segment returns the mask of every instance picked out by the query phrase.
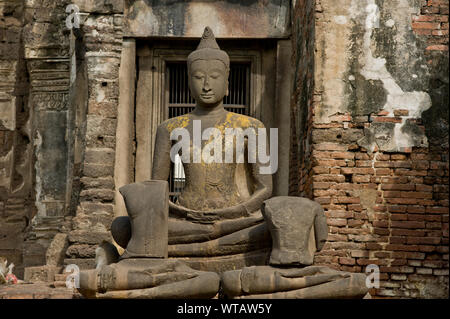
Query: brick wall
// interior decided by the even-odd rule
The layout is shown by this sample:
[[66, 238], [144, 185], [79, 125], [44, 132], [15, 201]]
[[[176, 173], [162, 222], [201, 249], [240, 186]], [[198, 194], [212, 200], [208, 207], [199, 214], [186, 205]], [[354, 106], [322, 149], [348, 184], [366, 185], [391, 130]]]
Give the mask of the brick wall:
[[[355, 104], [371, 103], [372, 96], [357, 95], [353, 100], [347, 90], [336, 96], [337, 86], [326, 86], [340, 76], [339, 71], [332, 72], [332, 78], [327, 78], [324, 65], [348, 65], [347, 70], [355, 71], [355, 53], [361, 54], [359, 39], [363, 38], [364, 28], [360, 31], [361, 37], [352, 38], [341, 31], [342, 39], [331, 37], [324, 44], [324, 33], [334, 27], [329, 21], [335, 18], [339, 27], [347, 21], [352, 21], [354, 30], [358, 30], [357, 18], [349, 19], [348, 8], [351, 4], [322, 0], [316, 1], [315, 20], [315, 72], [314, 94], [304, 89], [306, 84], [312, 82], [307, 64], [311, 58], [297, 56], [309, 42], [312, 29], [310, 19], [306, 18], [309, 4], [305, 1], [297, 1], [294, 23], [294, 60], [297, 72], [296, 92], [293, 105], [297, 118], [303, 119], [304, 124], [295, 126], [297, 136], [299, 171], [294, 173], [298, 184], [298, 194], [312, 198], [323, 205], [328, 220], [329, 236], [323, 250], [316, 255], [314, 263], [354, 272], [363, 272], [368, 264], [378, 265], [380, 270], [380, 289], [371, 289], [371, 294], [377, 298], [392, 297], [418, 298], [448, 297], [448, 201], [449, 187], [448, 176], [449, 168], [448, 145], [448, 112], [444, 106], [448, 100], [448, 76], [442, 75], [448, 68], [448, 1], [423, 1], [421, 8], [409, 18], [410, 27], [414, 30], [416, 45], [419, 49], [415, 59], [426, 58], [429, 74], [421, 80], [430, 87], [425, 88], [432, 100], [432, 107], [419, 115], [410, 116], [410, 106], [400, 107], [387, 111], [382, 108], [375, 110], [355, 111]], [[377, 127], [378, 123], [404, 124], [414, 126], [417, 132], [426, 132], [427, 143], [414, 146], [387, 150], [379, 140], [376, 144], [363, 143], [372, 128]], [[382, 27], [373, 32], [381, 52], [392, 50], [384, 41], [391, 31]], [[354, 51], [346, 51], [339, 55], [332, 55], [340, 49], [331, 41], [347, 41]], [[333, 104], [342, 106], [334, 113], [324, 116]], [[344, 84], [353, 80], [346, 70], [342, 75]], [[381, 8], [381, 16], [385, 15], [389, 8]], [[362, 87], [364, 83], [355, 81], [352, 85]], [[382, 133], [375, 131], [375, 136]], [[411, 36], [406, 33], [400, 36]]]

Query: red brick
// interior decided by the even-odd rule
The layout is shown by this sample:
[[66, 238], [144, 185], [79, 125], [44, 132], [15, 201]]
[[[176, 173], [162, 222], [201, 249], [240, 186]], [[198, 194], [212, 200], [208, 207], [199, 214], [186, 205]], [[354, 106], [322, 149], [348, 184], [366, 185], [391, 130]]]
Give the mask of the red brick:
[[345, 177], [342, 175], [315, 175], [317, 176], [313, 176], [313, 182], [332, 182], [341, 183], [345, 182]]
[[347, 219], [337, 218], [327, 218], [327, 224], [331, 226], [343, 226], [347, 225]]
[[419, 230], [405, 229], [392, 229], [390, 233], [394, 236], [413, 236], [420, 237], [425, 235], [427, 231], [423, 230]]
[[391, 173], [391, 169], [387, 168], [379, 168], [375, 169], [375, 175], [380, 176], [390, 175]]
[[314, 182], [312, 183], [313, 189], [326, 189], [330, 188], [331, 184], [332, 185], [331, 183], [323, 182]]
[[382, 250], [383, 248], [383, 246], [377, 243], [370, 243], [370, 242], [365, 244], [366, 248], [366, 249], [373, 250]]
[[407, 215], [405, 214], [391, 214], [391, 218], [390, 219], [394, 221], [403, 221], [408, 219]]
[[444, 214], [448, 214], [449, 212], [449, 208], [447, 207], [426, 207], [426, 210], [424, 210], [428, 213]]
[[428, 169], [430, 165], [428, 161], [413, 161], [412, 164], [411, 168], [418, 170]]
[[397, 213], [402, 212], [406, 212], [407, 208], [407, 206], [401, 205], [388, 205], [387, 210], [392, 213], [397, 212]]
[[370, 230], [365, 228], [338, 228], [338, 232], [341, 234], [366, 234], [370, 233]]
[[336, 234], [328, 234], [327, 241], [339, 241], [337, 242], [347, 241], [348, 239], [346, 235]]
[[406, 237], [398, 236], [393, 236], [389, 237], [389, 242], [392, 244], [405, 244], [406, 242]]
[[449, 30], [432, 30], [431, 34], [435, 36], [442, 36], [447, 35], [449, 34]]
[[392, 221], [391, 223], [391, 227], [394, 228], [423, 228], [425, 227], [425, 223], [424, 222], [412, 221]]
[[372, 259], [358, 258], [357, 260], [357, 264], [362, 266], [366, 266], [372, 264], [380, 266], [384, 266], [388, 265], [389, 261], [388, 260], [378, 259]]
[[431, 260], [426, 260], [424, 261], [423, 262], [423, 266], [429, 268], [443, 268], [448, 267], [448, 262], [443, 261], [439, 260], [429, 261]]
[[397, 117], [380, 117], [376, 116], [378, 117], [373, 117], [374, 122], [394, 123], [402, 123], [402, 119]]
[[407, 177], [401, 176], [403, 177], [382, 177], [381, 179], [381, 183], [386, 184], [402, 184], [409, 183], [409, 181], [408, 177]]
[[435, 21], [436, 17], [433, 15], [421, 15], [417, 16], [413, 16], [412, 19], [415, 22], [428, 22]]
[[421, 184], [417, 184], [415, 185], [416, 191], [421, 191], [419, 192], [424, 191], [429, 192], [433, 191], [433, 186]]
[[348, 205], [348, 210], [351, 211], [361, 212], [363, 209], [362, 205], [358, 204], [352, 204]]
[[389, 235], [390, 233], [390, 231], [388, 229], [384, 228], [373, 228], [373, 233], [379, 235]]
[[426, 244], [435, 245], [440, 243], [441, 242], [441, 238], [439, 237], [407, 237], [407, 243], [410, 244]]
[[413, 267], [403, 266], [391, 267], [381, 266], [380, 269], [381, 272], [396, 273], [412, 273], [414, 272], [414, 268]]
[[371, 158], [372, 157], [368, 155], [370, 154], [364, 153], [355, 153], [355, 158], [359, 160], [370, 160]]
[[381, 167], [386, 168], [410, 168], [412, 167], [412, 163], [409, 161], [379, 161], [381, 162], [376, 162], [374, 163], [374, 167], [379, 168]]
[[426, 176], [428, 175], [428, 171], [426, 170], [412, 170], [401, 168], [399, 168], [394, 170], [395, 174], [401, 176]]
[[391, 204], [401, 204], [412, 205], [419, 204], [422, 202], [418, 199], [412, 198], [386, 198], [385, 201], [386, 203]]
[[374, 173], [374, 169], [372, 168], [361, 168], [363, 167], [355, 168], [350, 168], [342, 167], [341, 169], [341, 173], [344, 174], [349, 174], [368, 175], [373, 175]]
[[442, 223], [438, 222], [427, 222], [426, 224], [426, 228], [429, 229], [442, 229]]
[[435, 246], [427, 245], [420, 245], [418, 250], [420, 251], [418, 252], [431, 252], [435, 251], [436, 247]]
[[408, 206], [406, 210], [408, 213], [419, 214], [425, 213], [425, 207], [421, 206]]
[[386, 116], [390, 114], [390, 112], [385, 110], [381, 110], [383, 111], [379, 111], [377, 115], [380, 116]]
[[372, 224], [374, 227], [382, 228], [386, 228], [389, 227], [389, 222], [387, 221], [380, 221], [376, 220], [378, 221], [373, 221]]
[[352, 257], [369, 257], [369, 252], [365, 250], [353, 250], [350, 252]]
[[332, 152], [331, 154], [330, 152], [330, 157], [334, 159], [354, 159], [355, 156], [353, 152]]
[[412, 25], [413, 29], [439, 29], [440, 27], [440, 23], [434, 22], [413, 22]]
[[385, 248], [386, 250], [399, 251], [417, 251], [419, 248], [419, 246], [415, 245], [405, 245], [391, 244], [387, 244]]
[[411, 259], [416, 259], [421, 260], [425, 259], [425, 254], [420, 252], [406, 252], [406, 258]]
[[339, 259], [339, 263], [343, 265], [355, 265], [356, 261], [355, 263], [355, 258], [344, 257], [340, 257]]
[[427, 47], [426, 50], [444, 51], [448, 51], [448, 45], [431, 45]]
[[372, 167], [372, 161], [368, 160], [357, 160], [356, 162], [356, 166], [359, 167]]
[[313, 168], [313, 172], [316, 174], [329, 174], [330, 170], [330, 168], [329, 167], [321, 166], [316, 166], [314, 167]]
[[395, 259], [391, 261], [390, 265], [393, 266], [400, 266], [407, 265], [407, 260], [405, 259]]
[[411, 191], [409, 192], [401, 192], [401, 197], [415, 198], [426, 199], [431, 199], [433, 196], [431, 192], [419, 192]]
[[346, 211], [328, 211], [324, 213], [327, 217], [336, 218], [351, 218], [355, 215], [353, 213]]
[[360, 202], [360, 198], [356, 197], [352, 197], [340, 196], [336, 198], [335, 199], [334, 203], [349, 204], [359, 204]]
[[375, 252], [373, 253], [374, 257], [379, 258], [390, 258], [392, 253], [393, 252], [378, 251], [380, 252]]
[[376, 205], [372, 207], [373, 210], [377, 212], [383, 212], [387, 211], [387, 209], [385, 205]]
[[382, 184], [381, 187], [382, 190], [397, 190], [410, 191], [415, 190], [416, 186], [415, 185], [407, 184]]
[[364, 224], [364, 221], [360, 220], [350, 219], [349, 218], [347, 223], [349, 227], [354, 227], [359, 226]]
[[355, 183], [369, 183], [370, 181], [370, 176], [364, 175], [353, 175], [352, 178], [352, 182]]
[[316, 144], [313, 146], [314, 150], [323, 151], [347, 151], [347, 146], [341, 144], [333, 143], [318, 143], [320, 144]]

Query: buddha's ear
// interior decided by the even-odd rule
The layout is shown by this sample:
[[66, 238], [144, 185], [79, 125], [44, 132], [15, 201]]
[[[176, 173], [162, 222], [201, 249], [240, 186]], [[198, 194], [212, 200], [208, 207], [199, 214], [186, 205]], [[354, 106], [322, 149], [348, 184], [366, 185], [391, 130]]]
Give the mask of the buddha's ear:
[[225, 97], [226, 96], [230, 95], [229, 94], [229, 81], [227, 80], [226, 86], [227, 85]]

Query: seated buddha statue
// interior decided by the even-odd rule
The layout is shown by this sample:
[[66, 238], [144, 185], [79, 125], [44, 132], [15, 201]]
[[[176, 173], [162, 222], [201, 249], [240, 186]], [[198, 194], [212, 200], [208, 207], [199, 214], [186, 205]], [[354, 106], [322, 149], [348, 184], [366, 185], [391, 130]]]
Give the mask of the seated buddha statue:
[[[120, 256], [112, 244], [103, 243], [99, 248], [100, 255], [107, 255], [107, 258], [100, 258], [96, 269], [80, 272], [80, 292], [87, 297], [100, 298], [178, 298], [213, 297], [218, 293], [221, 282], [225, 296], [230, 298], [280, 296], [304, 298], [325, 297], [337, 290], [342, 292], [336, 296], [360, 296], [368, 292], [362, 285], [364, 277], [312, 265], [315, 251], [323, 248], [328, 232], [326, 219], [320, 205], [308, 199], [288, 196], [272, 198], [272, 175], [267, 173], [250, 136], [227, 138], [227, 132], [233, 131], [254, 132], [256, 140], [266, 139], [263, 123], [257, 119], [224, 110], [223, 99], [228, 93], [229, 57], [218, 45], [210, 28], [206, 27], [199, 45], [187, 58], [189, 89], [197, 104], [191, 113], [166, 120], [157, 129], [151, 181], [130, 184], [120, 188], [129, 216], [117, 217], [110, 228], [114, 241], [126, 251]], [[175, 154], [181, 157], [185, 173], [185, 186], [176, 202], [169, 201], [167, 181]], [[275, 295], [291, 290], [291, 295]], [[304, 289], [316, 286], [312, 291]], [[325, 287], [317, 292], [317, 286]]]

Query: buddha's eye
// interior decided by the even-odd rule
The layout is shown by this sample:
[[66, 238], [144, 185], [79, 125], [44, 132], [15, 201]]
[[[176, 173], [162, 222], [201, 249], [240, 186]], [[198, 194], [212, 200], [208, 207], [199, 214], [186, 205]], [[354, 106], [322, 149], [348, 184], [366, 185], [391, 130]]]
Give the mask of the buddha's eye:
[[204, 75], [200, 73], [197, 73], [193, 75], [194, 79], [199, 79], [199, 80], [204, 78]]
[[220, 74], [218, 73], [213, 73], [209, 76], [213, 79], [218, 79], [220, 76]]

